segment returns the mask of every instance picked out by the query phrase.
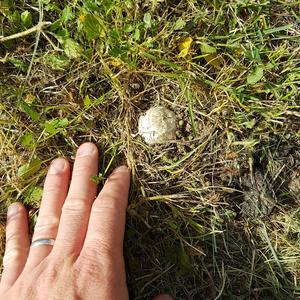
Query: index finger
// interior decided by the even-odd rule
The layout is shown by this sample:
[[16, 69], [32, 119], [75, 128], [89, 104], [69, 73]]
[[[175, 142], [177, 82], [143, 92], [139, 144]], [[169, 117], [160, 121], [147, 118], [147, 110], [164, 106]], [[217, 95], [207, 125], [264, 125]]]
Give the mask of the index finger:
[[102, 190], [94, 202], [92, 208], [85, 242], [82, 251], [88, 251], [102, 255], [110, 251], [110, 254], [123, 255], [123, 243], [125, 227], [126, 214], [126, 210], [128, 202], [128, 196], [130, 184], [130, 171], [127, 167], [123, 166], [116, 169], [107, 180]]

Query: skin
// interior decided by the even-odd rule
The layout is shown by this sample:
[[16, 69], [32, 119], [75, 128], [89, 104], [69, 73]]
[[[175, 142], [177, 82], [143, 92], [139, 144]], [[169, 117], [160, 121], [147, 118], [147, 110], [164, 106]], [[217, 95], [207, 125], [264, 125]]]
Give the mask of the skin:
[[[63, 158], [59, 158], [53, 161], [50, 167], [45, 181], [43, 195], [39, 214], [32, 239], [33, 241], [44, 238], [55, 239], [54, 246], [44, 245], [30, 248], [27, 213], [22, 203], [14, 203], [9, 208], [7, 217], [6, 238], [6, 248], [3, 262], [4, 266], [0, 286], [0, 299], [12, 299], [106, 299], [127, 300], [128, 296], [123, 255], [123, 244], [128, 194], [130, 183], [130, 171], [126, 166], [122, 166], [113, 171], [98, 196], [96, 195], [97, 185], [90, 179], [97, 174], [99, 154], [96, 146], [91, 143], [85, 143], [79, 147], [73, 169], [71, 184], [69, 185], [71, 175], [69, 162]], [[168, 300], [173, 299], [168, 295], [163, 294], [155, 298], [155, 300]]]

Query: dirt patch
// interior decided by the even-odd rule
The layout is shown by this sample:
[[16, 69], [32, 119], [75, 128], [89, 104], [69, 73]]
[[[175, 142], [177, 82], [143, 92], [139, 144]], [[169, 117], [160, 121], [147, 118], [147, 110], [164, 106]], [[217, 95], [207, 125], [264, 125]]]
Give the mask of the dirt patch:
[[289, 185], [290, 192], [295, 196], [295, 200], [300, 200], [300, 168], [296, 169], [298, 170], [293, 171], [291, 175], [291, 179]]
[[241, 210], [245, 217], [249, 217], [256, 218], [260, 217], [267, 216], [271, 213], [276, 203], [276, 199], [270, 195], [272, 190], [271, 185], [261, 172], [257, 170], [252, 176], [247, 174], [243, 178], [243, 185], [249, 189], [245, 191], [244, 196], [244, 201], [241, 205]]

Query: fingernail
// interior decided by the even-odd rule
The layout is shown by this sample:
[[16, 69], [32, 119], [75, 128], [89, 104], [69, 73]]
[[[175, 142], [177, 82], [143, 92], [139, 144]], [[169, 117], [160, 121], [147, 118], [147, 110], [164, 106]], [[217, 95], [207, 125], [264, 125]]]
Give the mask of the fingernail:
[[114, 173], [120, 172], [129, 171], [129, 168], [127, 166], [123, 165], [124, 166], [117, 167], [117, 168], [113, 170], [113, 174]]
[[81, 145], [78, 150], [77, 152], [77, 156], [80, 157], [92, 155], [95, 149], [95, 146], [91, 143], [86, 143], [82, 145]]
[[9, 218], [10, 218], [15, 215], [19, 213], [20, 209], [20, 207], [18, 203], [14, 203], [10, 205], [8, 209], [7, 216]]
[[63, 172], [66, 166], [66, 162], [65, 159], [61, 158], [57, 158], [59, 159], [56, 159], [51, 163], [49, 171], [49, 174], [57, 174]]

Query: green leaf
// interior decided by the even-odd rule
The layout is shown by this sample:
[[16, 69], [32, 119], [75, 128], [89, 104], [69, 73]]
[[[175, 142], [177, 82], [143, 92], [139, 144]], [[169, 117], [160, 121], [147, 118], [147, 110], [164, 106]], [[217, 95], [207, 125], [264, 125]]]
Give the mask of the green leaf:
[[52, 122], [46, 122], [44, 125], [45, 130], [49, 133], [52, 134], [56, 134], [58, 131], [53, 124], [50, 123]]
[[191, 226], [200, 234], [204, 234], [205, 232], [204, 226], [201, 225], [193, 220], [194, 219], [188, 218], [187, 220], [190, 225]]
[[29, 28], [32, 24], [32, 15], [29, 11], [25, 10], [27, 11], [22, 12], [21, 17], [21, 24], [23, 28]]
[[33, 144], [33, 135], [32, 133], [27, 131], [20, 139], [20, 143], [23, 147], [28, 148], [32, 148]]
[[201, 53], [204, 54], [213, 54], [217, 53], [217, 49], [214, 47], [213, 47], [206, 43], [201, 43], [200, 50], [201, 48]]
[[51, 134], [55, 134], [59, 132], [62, 129], [66, 128], [69, 124], [69, 120], [66, 118], [62, 119], [55, 119], [45, 122], [44, 127], [47, 132]]
[[150, 13], [148, 12], [144, 14], [144, 18], [143, 19], [145, 26], [146, 29], [151, 28], [151, 20], [152, 18]]
[[43, 57], [42, 62], [46, 65], [50, 66], [52, 69], [57, 70], [64, 70], [68, 67], [70, 63], [70, 59], [64, 55], [58, 54], [49, 54], [49, 53]]
[[247, 149], [253, 149], [256, 145], [260, 143], [260, 141], [259, 140], [251, 139], [247, 139], [249, 140], [245, 139], [247, 140], [233, 142], [232, 145], [237, 146], [242, 146]]
[[32, 107], [33, 106], [31, 106], [25, 102], [21, 100], [20, 102], [19, 100], [19, 106], [21, 110], [29, 116], [32, 120], [37, 121], [41, 118], [40, 117], [39, 113], [35, 111]]
[[102, 182], [101, 181], [105, 179], [105, 175], [101, 173], [99, 173], [99, 174], [92, 177], [92, 181], [96, 184], [98, 185]]
[[140, 32], [139, 28], [136, 28], [134, 32], [133, 37], [135, 41], [139, 41], [140, 39]]
[[294, 25], [292, 24], [288, 24], [280, 27], [267, 29], [263, 30], [263, 34], [266, 35], [273, 34], [281, 31], [285, 31], [294, 27]]
[[42, 188], [38, 186], [33, 186], [35, 187], [30, 187], [25, 193], [25, 197], [24, 202], [26, 203], [30, 203], [34, 202], [36, 203], [40, 202], [41, 198], [42, 198], [43, 190]]
[[57, 120], [56, 125], [57, 128], [64, 128], [68, 126], [69, 124], [69, 120], [67, 118], [63, 118], [65, 119]]
[[264, 74], [264, 70], [262, 66], [258, 66], [255, 70], [248, 74], [247, 78], [247, 82], [249, 85], [253, 85], [260, 81], [262, 78]]
[[74, 15], [72, 11], [72, 9], [69, 5], [65, 7], [62, 12], [61, 21], [62, 23], [66, 23], [68, 21], [73, 19], [74, 17]]
[[129, 59], [128, 59], [131, 49], [130, 45], [128, 44], [124, 44], [124, 45], [120, 47], [116, 47], [112, 48], [110, 52], [111, 56], [120, 58], [124, 61], [129, 62]]
[[79, 19], [83, 25], [83, 29], [86, 34], [88, 39], [92, 40], [100, 37], [104, 37], [105, 36], [105, 32], [104, 28], [101, 23], [100, 19], [93, 14], [86, 14], [88, 15], [83, 15], [79, 17]]
[[1, 3], [0, 8], [0, 13], [2, 13], [5, 17], [9, 17], [11, 14], [11, 9], [13, 9], [14, 5], [14, 1], [12, 0], [2, 0], [0, 3]]
[[79, 58], [81, 55], [83, 51], [82, 45], [81, 47], [77, 42], [70, 38], [69, 38], [65, 40], [63, 44], [65, 53], [69, 58], [74, 59]]
[[11, 63], [17, 68], [23, 72], [26, 72], [27, 70], [27, 65], [20, 59], [15, 58], [11, 57], [12, 58], [8, 58], [8, 61]]
[[181, 30], [186, 26], [186, 22], [181, 18], [179, 18], [176, 22], [174, 26], [174, 30], [177, 31], [177, 30]]
[[257, 63], [261, 63], [262, 60], [261, 59], [259, 51], [257, 48], [253, 48], [250, 50], [246, 50], [244, 54], [246, 58]]
[[256, 124], [256, 119], [254, 118], [250, 121], [245, 122], [242, 124], [245, 128], [252, 129], [253, 129]]
[[58, 19], [52, 23], [49, 28], [49, 29], [51, 32], [55, 32], [57, 30], [61, 27], [61, 21], [62, 20]]
[[[70, 36], [70, 34], [67, 29], [60, 29], [55, 35], [55, 36], [62, 45]], [[59, 28], [61, 26], [60, 24]]]
[[[88, 11], [93, 12], [98, 10], [98, 1], [92, 0], [86, 0], [82, 1], [83, 3], [83, 7]], [[110, 4], [108, 5], [114, 5], [114, 1], [109, 0], [109, 1], [101, 1], [103, 6], [104, 6], [105, 9], [106, 3], [107, 2]]]
[[14, 12], [10, 18], [10, 21], [16, 26], [14, 27], [18, 29], [20, 27], [21, 23], [21, 17], [19, 12], [18, 11], [14, 11]]
[[236, 218], [237, 214], [237, 213], [229, 209], [225, 209], [224, 212], [224, 214], [228, 219], [233, 220]]
[[92, 102], [89, 96], [87, 95], [84, 100], [84, 106], [85, 108], [89, 108], [92, 103]]
[[23, 165], [18, 169], [17, 176], [21, 178], [27, 178], [34, 174], [40, 169], [42, 162], [39, 158], [35, 158], [30, 161], [30, 162]]
[[126, 25], [125, 25], [123, 30], [125, 31], [123, 32], [130, 33], [134, 31], [134, 29], [135, 29], [133, 25], [129, 24], [128, 24]]
[[204, 56], [204, 58], [207, 62], [207, 63], [211, 65], [216, 69], [220, 70], [221, 69], [224, 62], [222, 56], [218, 55], [217, 53], [217, 49], [214, 47], [204, 42], [200, 46], [201, 51]]

